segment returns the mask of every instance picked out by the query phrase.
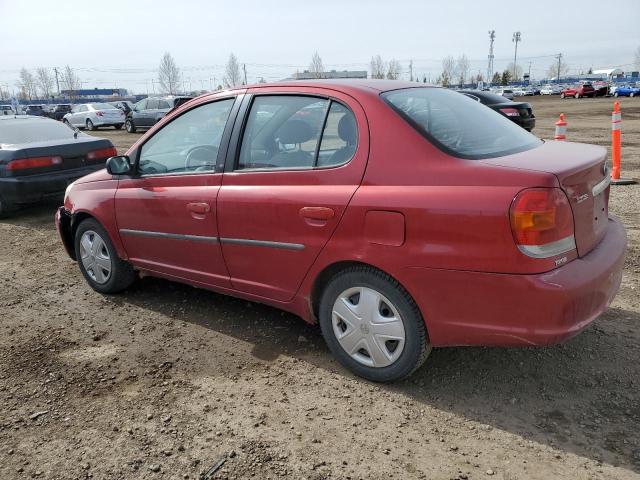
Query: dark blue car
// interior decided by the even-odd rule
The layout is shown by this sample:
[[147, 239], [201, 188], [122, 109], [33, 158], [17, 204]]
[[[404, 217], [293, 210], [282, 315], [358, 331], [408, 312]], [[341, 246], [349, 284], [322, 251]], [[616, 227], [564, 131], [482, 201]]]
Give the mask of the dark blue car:
[[622, 96], [633, 97], [639, 95], [640, 95], [640, 88], [638, 87], [634, 87], [627, 85], [623, 86], [617, 86], [613, 94], [615, 98], [616, 97]]

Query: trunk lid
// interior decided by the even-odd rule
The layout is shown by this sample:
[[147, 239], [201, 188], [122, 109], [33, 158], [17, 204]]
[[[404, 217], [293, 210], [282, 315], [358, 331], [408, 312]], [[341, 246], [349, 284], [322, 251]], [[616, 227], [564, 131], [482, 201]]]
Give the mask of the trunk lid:
[[482, 161], [486, 163], [505, 167], [547, 172], [556, 176], [560, 186], [567, 195], [573, 213], [575, 229], [575, 239], [580, 258], [590, 252], [603, 238], [607, 229], [609, 190], [609, 172], [605, 169], [607, 152], [605, 148], [591, 145], [557, 141], [550, 141], [537, 148], [516, 154]]

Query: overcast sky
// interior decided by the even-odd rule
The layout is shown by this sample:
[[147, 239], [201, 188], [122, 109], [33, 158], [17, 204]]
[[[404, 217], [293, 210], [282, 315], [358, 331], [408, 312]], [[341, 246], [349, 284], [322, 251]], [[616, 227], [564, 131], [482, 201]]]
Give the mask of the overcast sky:
[[476, 0], [396, 0], [392, 1], [360, 0], [275, 1], [123, 0], [94, 1], [50, 0], [0, 0], [0, 86], [14, 90], [20, 68], [51, 67], [69, 65], [76, 69], [84, 88], [122, 87], [141, 94], [157, 86], [157, 68], [162, 54], [169, 50], [181, 69], [186, 83], [193, 89], [207, 88], [221, 81], [229, 54], [234, 51], [241, 63], [246, 63], [248, 81], [281, 79], [307, 67], [314, 51], [318, 51], [327, 69], [345, 69], [368, 70], [370, 58], [379, 53], [385, 60], [396, 58], [402, 63], [404, 75], [408, 77], [409, 60], [413, 59], [414, 74], [436, 80], [444, 56], [466, 54], [471, 60], [472, 71], [487, 74], [488, 30], [495, 29], [495, 70], [502, 70], [514, 58], [512, 35], [517, 29], [523, 33], [518, 49], [518, 63], [527, 72], [530, 61], [533, 78], [542, 76], [554, 60], [553, 55], [562, 52], [572, 71], [619, 66], [630, 70], [634, 52], [640, 45], [640, 0], [612, 2], [605, 0]]

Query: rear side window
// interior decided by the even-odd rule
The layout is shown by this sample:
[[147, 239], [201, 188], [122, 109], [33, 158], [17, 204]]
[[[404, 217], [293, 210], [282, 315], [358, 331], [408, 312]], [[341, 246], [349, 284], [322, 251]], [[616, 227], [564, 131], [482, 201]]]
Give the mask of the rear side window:
[[457, 92], [439, 88], [410, 88], [387, 92], [382, 95], [391, 107], [437, 147], [454, 156], [469, 159], [477, 159], [501, 156], [528, 150], [541, 145], [542, 141], [500, 114], [472, 99]]
[[157, 99], [149, 99], [147, 102], [146, 109], [157, 109], [158, 107], [158, 103], [159, 103]]
[[158, 103], [158, 109], [167, 109], [171, 108], [169, 102], [165, 100], [159, 100]]
[[74, 131], [63, 123], [52, 120], [45, 119], [39, 120], [19, 119], [15, 121], [7, 121], [2, 123], [2, 128], [0, 128], [0, 144], [21, 144], [35, 142], [68, 139], [72, 139], [74, 135]]
[[357, 135], [356, 122], [351, 111], [344, 106], [329, 99], [306, 96], [282, 95], [257, 96], [253, 102], [246, 122], [236, 170], [251, 169], [306, 169], [339, 165], [348, 162], [356, 151]]

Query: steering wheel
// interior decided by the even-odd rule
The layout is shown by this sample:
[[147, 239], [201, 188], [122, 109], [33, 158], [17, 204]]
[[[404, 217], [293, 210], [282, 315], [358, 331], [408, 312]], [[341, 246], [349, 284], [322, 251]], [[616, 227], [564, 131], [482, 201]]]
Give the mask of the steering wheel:
[[199, 171], [215, 169], [218, 153], [218, 147], [213, 145], [198, 145], [188, 150], [185, 159], [185, 169]]

